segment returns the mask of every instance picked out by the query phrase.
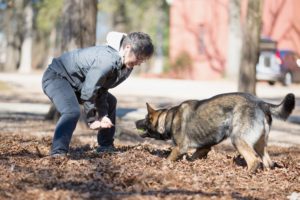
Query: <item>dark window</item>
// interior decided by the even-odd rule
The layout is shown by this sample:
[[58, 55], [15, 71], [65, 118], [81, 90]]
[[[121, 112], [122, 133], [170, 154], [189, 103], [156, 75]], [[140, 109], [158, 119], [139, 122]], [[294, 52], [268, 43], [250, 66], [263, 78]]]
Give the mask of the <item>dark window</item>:
[[270, 57], [265, 57], [264, 60], [264, 66], [269, 67], [271, 66], [271, 61]]

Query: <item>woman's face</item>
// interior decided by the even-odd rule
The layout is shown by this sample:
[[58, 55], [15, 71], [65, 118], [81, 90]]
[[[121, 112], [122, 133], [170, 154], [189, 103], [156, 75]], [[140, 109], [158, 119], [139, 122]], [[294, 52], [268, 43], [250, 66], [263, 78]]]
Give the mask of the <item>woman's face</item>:
[[134, 66], [142, 64], [145, 60], [144, 59], [140, 59], [135, 55], [131, 49], [131, 46], [129, 45], [127, 45], [124, 50], [123, 64], [127, 67], [126, 68], [132, 69]]

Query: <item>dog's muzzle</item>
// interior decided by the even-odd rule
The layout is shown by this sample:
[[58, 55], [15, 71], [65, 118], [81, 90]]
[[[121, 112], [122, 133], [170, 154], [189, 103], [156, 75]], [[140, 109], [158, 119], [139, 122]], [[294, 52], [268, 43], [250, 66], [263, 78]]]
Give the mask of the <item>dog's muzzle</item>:
[[138, 128], [139, 134], [140, 136], [144, 138], [147, 137], [149, 137], [148, 130], [147, 132], [146, 120], [144, 119], [142, 119], [135, 122], [135, 123], [137, 130]]

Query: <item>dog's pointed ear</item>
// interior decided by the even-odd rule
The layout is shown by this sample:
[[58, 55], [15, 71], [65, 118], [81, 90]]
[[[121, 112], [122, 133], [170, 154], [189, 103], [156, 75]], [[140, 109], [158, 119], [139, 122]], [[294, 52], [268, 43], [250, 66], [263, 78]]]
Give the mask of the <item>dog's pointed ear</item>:
[[148, 113], [152, 114], [151, 113], [155, 112], [155, 109], [152, 108], [149, 103], [146, 103], [147, 108], [148, 112]]

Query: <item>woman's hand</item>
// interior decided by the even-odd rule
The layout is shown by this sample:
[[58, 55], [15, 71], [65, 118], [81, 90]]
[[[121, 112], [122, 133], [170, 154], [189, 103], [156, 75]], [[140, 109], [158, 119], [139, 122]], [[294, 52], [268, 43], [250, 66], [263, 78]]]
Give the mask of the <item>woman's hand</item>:
[[114, 126], [111, 121], [107, 116], [102, 117], [100, 120], [98, 120], [94, 121], [93, 123], [89, 124], [90, 129], [95, 130], [97, 130], [101, 128], [112, 128], [110, 127]]

